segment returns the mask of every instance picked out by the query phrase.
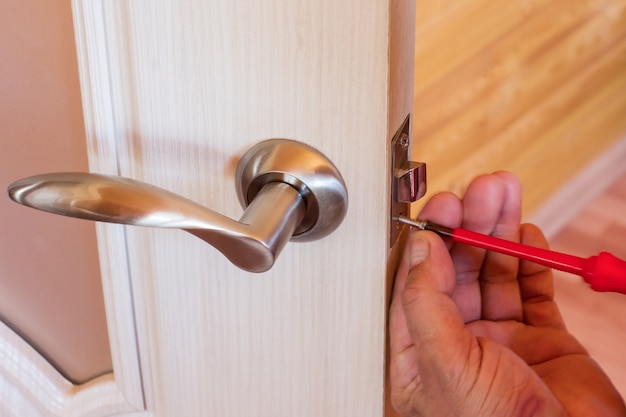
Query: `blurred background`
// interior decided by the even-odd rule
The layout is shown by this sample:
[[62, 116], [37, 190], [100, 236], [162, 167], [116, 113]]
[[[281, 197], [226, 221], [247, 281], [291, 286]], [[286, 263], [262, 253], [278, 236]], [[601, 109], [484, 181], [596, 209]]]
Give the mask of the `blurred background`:
[[417, 155], [429, 164], [429, 188], [433, 191], [443, 189], [461, 192], [474, 175], [506, 168], [518, 174], [525, 186], [525, 213], [529, 215], [539, 208], [587, 165], [626, 136], [626, 2], [622, 0], [539, 0], [504, 2], [485, 0], [419, 0], [416, 6], [415, 101], [412, 119], [413, 136]]

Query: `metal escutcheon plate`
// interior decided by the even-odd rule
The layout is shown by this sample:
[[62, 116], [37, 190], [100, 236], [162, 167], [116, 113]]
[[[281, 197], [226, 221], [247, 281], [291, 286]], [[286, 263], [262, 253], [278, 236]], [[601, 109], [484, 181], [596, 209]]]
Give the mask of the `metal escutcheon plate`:
[[245, 153], [239, 162], [235, 176], [238, 198], [243, 207], [247, 207], [264, 185], [270, 182], [283, 182], [289, 184], [298, 190], [306, 201], [306, 212], [304, 218], [293, 235], [292, 240], [308, 241], [322, 238], [335, 230], [345, 217], [348, 205], [348, 193], [343, 179], [339, 171], [325, 155], [309, 145], [297, 141], [285, 139], [271, 139], [256, 144]]

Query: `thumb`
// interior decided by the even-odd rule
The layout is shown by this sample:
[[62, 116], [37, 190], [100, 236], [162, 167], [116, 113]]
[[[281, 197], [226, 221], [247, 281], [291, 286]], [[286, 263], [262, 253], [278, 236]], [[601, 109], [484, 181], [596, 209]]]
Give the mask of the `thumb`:
[[408, 259], [410, 270], [402, 294], [402, 303], [408, 329], [415, 346], [422, 355], [436, 361], [432, 355], [439, 357], [444, 361], [449, 361], [452, 354], [464, 348], [469, 341], [470, 333], [465, 329], [465, 325], [458, 308], [452, 296], [455, 287], [456, 275], [452, 260], [443, 240], [432, 232], [424, 231], [419, 231], [412, 234], [407, 246], [405, 255]]
[[416, 231], [411, 236], [407, 246], [407, 253], [404, 255], [408, 258], [409, 268], [409, 274], [405, 287], [420, 286], [426, 286], [446, 294], [452, 295], [455, 285], [455, 272], [450, 255], [441, 238], [432, 232], [428, 231]]

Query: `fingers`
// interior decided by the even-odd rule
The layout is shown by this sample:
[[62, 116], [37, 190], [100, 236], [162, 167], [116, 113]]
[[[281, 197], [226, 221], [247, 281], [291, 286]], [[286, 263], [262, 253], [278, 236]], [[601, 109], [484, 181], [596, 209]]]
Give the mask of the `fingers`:
[[[481, 318], [482, 306], [479, 278], [485, 254], [484, 250], [464, 245], [455, 245], [451, 252], [457, 273], [457, 285], [454, 296], [465, 322], [471, 322]], [[499, 202], [501, 198], [501, 190], [491, 177], [485, 176], [474, 180], [467, 189], [462, 201], [463, 213], [460, 227], [484, 233], [490, 233], [493, 221], [499, 211]]]
[[[457, 273], [457, 289], [454, 297], [458, 304], [465, 321], [470, 322], [483, 318], [493, 320], [521, 319], [522, 315], [521, 303], [516, 279], [518, 261], [513, 258], [465, 245], [456, 245], [453, 249], [452, 253]], [[521, 187], [517, 178], [512, 174], [505, 172], [479, 176], [470, 184], [462, 200], [462, 228], [511, 240], [518, 240], [518, 232], [521, 214]]]
[[[498, 223], [504, 198], [505, 191], [503, 182], [494, 175], [483, 175], [473, 180], [468, 187], [462, 200], [463, 208], [463, 218], [461, 227], [484, 234], [491, 234]], [[453, 251], [459, 284], [464, 284], [476, 282], [482, 269], [485, 255], [484, 250], [464, 245], [456, 245]]]
[[452, 193], [448, 192], [443, 192], [434, 196], [425, 204], [418, 217], [421, 219], [426, 219], [436, 223], [444, 225], [448, 227], [459, 227], [461, 224], [463, 216], [463, 207], [460, 199]]
[[[532, 262], [524, 261], [520, 261], [519, 284], [521, 298], [523, 305], [524, 322], [532, 326], [565, 329], [565, 325], [557, 305], [554, 300], [554, 287], [552, 269]], [[541, 248], [548, 249], [548, 243], [542, 232], [535, 225], [527, 224], [523, 224], [520, 230], [521, 234], [521, 242], [525, 244]]]
[[430, 232], [420, 231], [413, 231], [409, 236], [401, 263], [397, 273], [390, 313], [390, 361], [389, 365], [391, 400], [397, 410], [405, 410], [407, 414], [414, 411], [416, 398], [423, 390], [424, 379], [432, 380], [432, 375], [439, 375], [447, 381], [450, 373], [440, 370], [464, 368], [462, 366], [450, 365], [455, 357], [464, 360], [468, 357], [464, 345], [470, 343], [471, 335], [464, 327], [464, 323], [450, 295], [454, 291], [455, 281], [455, 272], [448, 250], [441, 238]]
[[389, 333], [390, 355], [389, 373], [391, 386], [392, 398], [396, 406], [406, 403], [411, 394], [406, 394], [412, 390], [418, 374], [417, 363], [415, 355], [414, 343], [408, 329], [402, 303], [402, 295], [406, 282], [410, 267], [408, 253], [410, 243], [407, 243], [404, 250], [404, 254], [396, 274], [392, 296], [392, 300], [389, 312]]
[[[419, 217], [450, 227], [460, 227], [510, 240], [518, 241], [521, 212], [521, 186], [516, 176], [506, 171], [477, 177], [469, 186], [462, 201], [450, 193], [442, 193], [432, 198], [424, 207]], [[469, 322], [480, 319], [501, 320], [522, 320], [522, 308], [517, 280], [517, 259], [494, 253], [487, 253], [483, 250], [465, 245], [455, 245], [452, 250], [452, 256], [457, 273], [456, 285], [453, 297], [465, 322]]]
[[[462, 201], [455, 195], [451, 193], [441, 193], [431, 198], [426, 204], [420, 213], [418, 217], [422, 219], [427, 219], [436, 223], [452, 228], [456, 228], [461, 226], [464, 216], [464, 206]], [[460, 280], [457, 278], [457, 284], [452, 297], [456, 303], [462, 318], [466, 323], [475, 320], [480, 317], [481, 311], [481, 302], [480, 287], [478, 283], [478, 271], [468, 279], [464, 279], [462, 274]], [[473, 252], [465, 252], [460, 248], [455, 248], [452, 252], [457, 254], [453, 257], [455, 265], [464, 264], [464, 255], [468, 258], [473, 259], [470, 255], [479, 256], [478, 263], [482, 262], [482, 251], [478, 250]], [[472, 266], [471, 268], [480, 270], [480, 266]], [[452, 248], [452, 242], [448, 240], [448, 245]]]
[[[487, 252], [482, 270], [481, 282], [482, 292], [482, 318], [488, 320], [521, 320], [523, 314], [517, 274], [519, 262], [516, 258], [494, 252]], [[507, 172], [497, 172], [494, 176], [499, 180], [501, 189], [500, 210], [491, 231], [491, 235], [511, 241], [519, 241], [519, 233], [521, 217], [521, 185], [516, 176]]]
[[406, 255], [407, 248], [405, 246], [405, 254], [402, 258], [401, 262], [397, 271], [393, 288], [392, 299], [389, 312], [389, 323], [390, 347], [392, 363], [391, 369], [392, 375], [394, 370], [394, 360], [398, 360], [402, 362], [396, 367], [402, 370], [407, 369], [407, 364], [414, 355], [412, 349], [406, 359], [407, 363], [405, 363], [403, 358], [396, 358], [414, 344], [408, 330], [402, 306], [402, 292], [405, 286], [407, 277], [409, 272], [409, 261]]
[[401, 295], [402, 307], [408, 331], [415, 345], [420, 363], [434, 361], [435, 365], [441, 366], [459, 356], [459, 351], [466, 352], [463, 347], [469, 343], [471, 335], [465, 328], [465, 324], [454, 301], [451, 296], [455, 287], [455, 271], [448, 252], [441, 238], [430, 232], [419, 231], [412, 234], [406, 248], [409, 261], [409, 272]]

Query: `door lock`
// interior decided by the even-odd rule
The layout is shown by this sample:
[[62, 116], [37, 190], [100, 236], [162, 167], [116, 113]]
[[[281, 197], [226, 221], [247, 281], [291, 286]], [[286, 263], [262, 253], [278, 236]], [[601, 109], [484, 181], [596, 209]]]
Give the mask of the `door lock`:
[[404, 121], [402, 125], [392, 139], [390, 157], [391, 155], [390, 168], [391, 185], [390, 242], [390, 247], [393, 246], [399, 235], [403, 225], [394, 220], [401, 216], [409, 216], [410, 204], [416, 201], [424, 196], [427, 189], [426, 164], [421, 162], [414, 162], [409, 160], [410, 150], [410, 114]]

